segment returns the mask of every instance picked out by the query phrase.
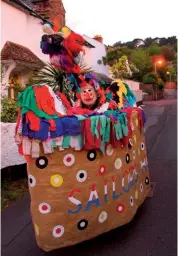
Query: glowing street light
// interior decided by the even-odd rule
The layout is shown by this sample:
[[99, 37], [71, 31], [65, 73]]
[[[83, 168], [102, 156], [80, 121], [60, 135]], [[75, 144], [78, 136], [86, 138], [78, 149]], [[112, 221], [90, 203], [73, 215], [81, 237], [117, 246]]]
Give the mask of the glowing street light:
[[160, 60], [156, 62], [159, 64], [162, 64], [162, 60]]
[[[155, 62], [155, 72], [158, 76], [157, 71], [157, 64], [161, 65], [163, 62], [162, 60], [159, 60]], [[156, 86], [156, 93], [155, 97], [156, 99], [154, 100], [157, 100], [157, 83]]]
[[169, 77], [170, 83], [171, 81], [171, 73], [168, 71], [165, 73], [170, 76]]
[[155, 62], [155, 72], [157, 72], [157, 64], [161, 65], [163, 62], [162, 60], [159, 60]]

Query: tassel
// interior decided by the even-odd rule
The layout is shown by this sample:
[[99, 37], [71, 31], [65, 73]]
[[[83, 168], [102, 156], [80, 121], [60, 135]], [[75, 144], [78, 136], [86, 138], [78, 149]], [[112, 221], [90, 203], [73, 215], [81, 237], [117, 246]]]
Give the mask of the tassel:
[[31, 152], [32, 158], [38, 158], [40, 155], [40, 145], [38, 140], [32, 140], [32, 151]]
[[23, 155], [31, 155], [31, 150], [32, 146], [31, 141], [27, 138], [29, 137], [23, 137], [22, 142], [22, 147]]
[[49, 139], [47, 140], [42, 142], [43, 147], [44, 151], [44, 154], [49, 154], [53, 153], [53, 151], [51, 139]]

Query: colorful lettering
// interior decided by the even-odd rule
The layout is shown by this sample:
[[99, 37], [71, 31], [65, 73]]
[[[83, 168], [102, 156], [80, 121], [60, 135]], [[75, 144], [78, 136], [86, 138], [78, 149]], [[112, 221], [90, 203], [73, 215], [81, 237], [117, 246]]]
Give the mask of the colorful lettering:
[[[96, 186], [94, 185], [92, 185], [92, 191], [91, 189], [89, 200], [85, 209], [85, 211], [89, 211], [91, 207], [92, 204], [95, 204], [97, 208], [98, 207], [102, 205], [100, 204], [98, 196], [96, 189]], [[92, 198], [95, 197], [95, 199]]]
[[121, 194], [123, 193], [118, 193], [120, 194], [116, 195], [116, 187], [115, 183], [116, 179], [115, 177], [112, 177], [112, 185], [113, 191], [112, 198], [115, 199], [123, 195]]
[[75, 189], [71, 191], [68, 196], [69, 201], [76, 205], [78, 207], [77, 210], [74, 211], [70, 209], [68, 209], [68, 214], [75, 214], [79, 212], [82, 208], [82, 203], [80, 201], [73, 197], [74, 193], [77, 192], [82, 192], [78, 189]]
[[129, 175], [128, 178], [128, 188], [125, 187], [125, 179], [123, 175], [122, 182], [122, 187], [124, 191], [124, 192], [128, 193], [130, 190], [129, 179]]
[[104, 202], [107, 203], [108, 202], [107, 195], [107, 180], [105, 180], [104, 183]]

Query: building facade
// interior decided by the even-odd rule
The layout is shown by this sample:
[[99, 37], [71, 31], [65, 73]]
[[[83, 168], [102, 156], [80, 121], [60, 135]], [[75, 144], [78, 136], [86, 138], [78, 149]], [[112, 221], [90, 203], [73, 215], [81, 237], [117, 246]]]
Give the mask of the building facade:
[[87, 65], [91, 67], [94, 72], [106, 75], [107, 76], [109, 76], [109, 72], [108, 65], [104, 65], [102, 59], [102, 57], [106, 56], [106, 48], [102, 41], [98, 41], [97, 39], [89, 37], [90, 36], [84, 35], [83, 36], [87, 42], [88, 42], [95, 47], [91, 48], [85, 47], [85, 52], [84, 59]]
[[3, 0], [1, 3], [1, 20], [2, 24], [1, 29], [1, 59], [2, 67], [1, 96], [8, 96], [8, 90], [12, 80], [17, 80], [17, 83], [22, 84], [26, 84], [28, 78], [32, 71], [41, 68], [43, 64], [49, 61], [48, 56], [43, 54], [40, 48], [40, 44], [41, 38], [43, 34], [42, 27], [44, 19], [54, 22], [56, 27], [65, 26], [65, 10], [61, 0], [26, 0], [20, 1], [16, 0], [14, 1]]

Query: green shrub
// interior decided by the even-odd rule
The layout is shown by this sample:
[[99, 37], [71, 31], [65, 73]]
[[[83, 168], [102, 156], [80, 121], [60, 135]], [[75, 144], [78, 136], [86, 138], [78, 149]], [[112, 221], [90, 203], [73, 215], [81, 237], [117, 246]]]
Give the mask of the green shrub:
[[10, 99], [6, 97], [7, 98], [3, 98], [1, 102], [1, 122], [12, 123], [16, 122], [17, 117], [18, 109], [19, 108], [16, 102], [14, 102]]
[[148, 73], [143, 76], [143, 83], [146, 84], [154, 84], [156, 81], [156, 75], [152, 72], [150, 73]]

